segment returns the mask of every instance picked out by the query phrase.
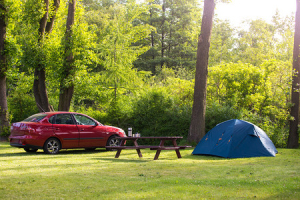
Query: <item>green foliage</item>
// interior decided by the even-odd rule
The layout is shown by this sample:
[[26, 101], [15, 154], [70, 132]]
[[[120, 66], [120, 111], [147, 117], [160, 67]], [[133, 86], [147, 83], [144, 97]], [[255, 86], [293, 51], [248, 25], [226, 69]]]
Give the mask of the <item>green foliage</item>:
[[10, 127], [8, 126], [1, 126], [0, 134], [0, 138], [2, 135], [4, 138], [8, 138], [8, 137], [10, 134]]
[[255, 104], [260, 97], [256, 96], [264, 91], [261, 86], [263, 83], [263, 75], [261, 69], [248, 64], [238, 63], [225, 63], [220, 65], [209, 68], [208, 91], [208, 99], [213, 99], [221, 104], [226, 104], [231, 106], [250, 109], [250, 110], [255, 109]]
[[[70, 110], [88, 114], [102, 123], [121, 127], [126, 130], [130, 126], [143, 135], [178, 135], [187, 136], [193, 99], [194, 76], [197, 42], [201, 21], [201, 9], [195, 0], [149, 1], [145, 4], [132, 1], [84, 0], [77, 3], [75, 21], [73, 28], [72, 49], [75, 58], [73, 75], [66, 80], [65, 84], [74, 84], [75, 89]], [[240, 29], [230, 27], [229, 22], [215, 19], [211, 42], [207, 94], [206, 131], [223, 121], [234, 118], [240, 118], [256, 124], [266, 131], [276, 146], [285, 147], [288, 131], [290, 100], [291, 71], [294, 25], [294, 17], [282, 18], [277, 12], [270, 24], [260, 19], [246, 22], [248, 28]], [[61, 0], [52, 32], [40, 40], [38, 33], [39, 23], [44, 13], [44, 1], [24, 0], [9, 0], [6, 52], [8, 63], [7, 79], [8, 105], [12, 122], [19, 121], [38, 111], [35, 104], [32, 90], [33, 80], [33, 70], [38, 66], [45, 66], [47, 88], [50, 104], [57, 110], [60, 83], [62, 77], [65, 57], [65, 41], [67, 6], [67, 0]], [[50, 8], [50, 17], [54, 9]]]
[[134, 63], [137, 69], [151, 71], [153, 75], [157, 75], [156, 68], [159, 67], [166, 66], [174, 69], [178, 67], [182, 68], [193, 69], [195, 65], [196, 59], [197, 38], [200, 31], [201, 19], [201, 9], [198, 2], [193, 0], [179, 0], [171, 1], [167, 0], [165, 1], [150, 1], [149, 4], [150, 5], [149, 9], [150, 15], [142, 19], [140, 23], [145, 23], [155, 27], [157, 31], [152, 31], [150, 35], [143, 41], [140, 42], [145, 46], [149, 46], [152, 48], [140, 56], [138, 60]]
[[233, 51], [236, 42], [236, 38], [231, 36], [235, 35], [235, 30], [233, 29], [228, 21], [224, 21], [217, 18], [215, 19], [214, 20], [214, 24], [212, 32], [211, 40], [211, 44], [209, 54], [209, 66], [212, 66], [217, 65], [221, 63], [225, 63], [232, 62], [234, 59], [235, 55]]
[[24, 73], [19, 73], [11, 72], [11, 70], [7, 77], [9, 82], [9, 88], [14, 89], [9, 91], [8, 100], [8, 104], [11, 120], [11, 122], [16, 122], [21, 121], [29, 116], [33, 114], [38, 113], [38, 111], [33, 95], [32, 91], [32, 87], [31, 80], [32, 82], [32, 77], [24, 75], [26, 74]]
[[245, 119], [261, 127], [273, 140], [276, 145], [281, 147], [285, 146], [287, 138], [289, 115], [289, 110], [290, 106], [289, 101], [290, 96], [291, 72], [291, 63], [275, 60], [269, 60], [261, 64], [260, 68], [248, 64], [238, 63], [228, 63], [209, 68], [208, 90], [207, 94], [208, 102], [216, 102], [224, 108], [228, 106], [235, 110], [240, 110], [242, 119]]
[[[176, 101], [176, 95], [172, 96], [166, 91], [158, 88], [147, 92], [134, 102], [132, 110], [132, 114], [130, 122], [134, 132], [138, 132], [145, 136], [185, 136], [188, 131], [190, 122], [191, 107], [183, 104], [179, 105]], [[174, 91], [175, 93], [178, 91]]]
[[210, 130], [218, 124], [225, 121], [232, 119], [241, 119], [243, 115], [243, 112], [240, 110], [234, 109], [233, 107], [227, 106], [223, 106], [215, 102], [211, 103], [213, 104], [207, 106], [206, 111], [205, 126], [206, 124], [206, 132], [210, 131]]

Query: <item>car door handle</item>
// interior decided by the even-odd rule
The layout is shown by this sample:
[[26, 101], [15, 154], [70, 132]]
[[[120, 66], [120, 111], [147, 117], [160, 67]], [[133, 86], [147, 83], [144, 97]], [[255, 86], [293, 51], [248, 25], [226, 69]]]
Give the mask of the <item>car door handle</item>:
[[55, 131], [61, 130], [59, 128], [49, 127], [48, 130], [57, 130]]

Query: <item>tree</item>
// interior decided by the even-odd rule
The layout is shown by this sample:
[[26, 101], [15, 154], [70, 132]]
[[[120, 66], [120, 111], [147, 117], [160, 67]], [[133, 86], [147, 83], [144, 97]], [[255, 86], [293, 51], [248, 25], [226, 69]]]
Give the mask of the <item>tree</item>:
[[[48, 112], [49, 111], [53, 111], [53, 109], [49, 103], [46, 86], [46, 67], [43, 61], [41, 60], [40, 60], [37, 65], [35, 69], [34, 75], [34, 79], [33, 90], [36, 103], [40, 112], [44, 111]], [[54, 10], [52, 14], [53, 15], [50, 15], [49, 10], [49, 0], [44, 0], [44, 7], [45, 11], [44, 15], [40, 21], [39, 34], [38, 42], [40, 47], [43, 48], [43, 43], [45, 39], [45, 36], [51, 33], [55, 18], [57, 10], [59, 6], [60, 1], [58, 0], [53, 0], [53, 4]]]
[[197, 39], [200, 28], [200, 23], [201, 19], [200, 14], [200, 9], [197, 1], [193, 0], [169, 0], [157, 1], [158, 0], [149, 2], [149, 9], [150, 15], [139, 21], [153, 26], [157, 29], [151, 33], [148, 38], [142, 41], [143, 45], [152, 47], [148, 51], [141, 55], [138, 60], [133, 64], [140, 70], [151, 70], [153, 75], [159, 74], [159, 68], [166, 66], [173, 69], [184, 68], [189, 70], [194, 69], [195, 64]]
[[7, 14], [6, 6], [4, 0], [0, 0], [0, 12], [1, 10], [0, 17], [0, 134], [6, 130], [4, 129], [8, 129], [9, 125], [8, 114], [7, 100], [6, 95], [6, 77], [7, 65], [5, 51], [6, 30], [6, 12]]
[[199, 142], [205, 134], [205, 121], [206, 99], [207, 78], [208, 70], [208, 62], [209, 56], [210, 40], [212, 28], [214, 12], [215, 4], [215, 0], [204, 0], [204, 8], [202, 20], [201, 31], [198, 41], [197, 57], [196, 68], [195, 80], [194, 93], [194, 99], [192, 113], [191, 123], [189, 133], [187, 138], [189, 142]]
[[69, 111], [72, 97], [73, 96], [74, 88], [74, 81], [73, 79], [75, 71], [74, 60], [74, 56], [72, 50], [73, 45], [72, 36], [73, 36], [72, 27], [74, 25], [75, 15], [76, 0], [69, 0], [68, 14], [67, 19], [66, 27], [65, 42], [65, 60], [63, 68], [63, 72], [62, 74], [63, 76], [61, 80], [60, 87], [59, 103], [58, 110], [63, 111]]
[[127, 5], [116, 5], [109, 8], [111, 14], [110, 18], [110, 22], [103, 27], [105, 31], [99, 46], [99, 55], [101, 58], [101, 64], [105, 70], [102, 72], [103, 82], [105, 83], [105, 87], [110, 89], [114, 94], [109, 96], [111, 101], [110, 108], [110, 112], [111, 116], [116, 116], [115, 119], [118, 119], [117, 115], [120, 113], [119, 107], [120, 101], [120, 96], [128, 91], [135, 90], [138, 82], [139, 82], [143, 72], [137, 72], [137, 70], [133, 69], [133, 63], [139, 55], [147, 51], [150, 47], [144, 47], [141, 45], [136, 45], [139, 41], [147, 37], [154, 28], [146, 24], [141, 24], [135, 25], [134, 21], [139, 19], [138, 18], [143, 14], [147, 12], [147, 7], [143, 4], [138, 5], [133, 1], [128, 1]]
[[232, 28], [231, 27], [229, 21], [225, 20], [221, 20], [217, 18], [214, 21], [214, 25], [212, 31], [211, 42], [210, 53], [209, 62], [209, 66], [213, 66], [220, 63], [225, 62], [225, 63], [233, 61], [234, 55], [233, 51], [235, 43], [234, 33], [234, 29]]
[[300, 0], [296, 0], [297, 7], [295, 21], [294, 45], [293, 58], [293, 67], [292, 88], [292, 101], [293, 105], [291, 109], [290, 113], [294, 120], [290, 120], [290, 128], [287, 147], [290, 148], [298, 148], [299, 146], [299, 136], [298, 132], [299, 114], [299, 92], [300, 86], [299, 88], [300, 82], [300, 49], [299, 51], [300, 45]]
[[276, 35], [275, 31], [275, 27], [271, 24], [268, 23], [261, 19], [256, 19], [258, 20], [253, 20], [248, 22], [249, 28], [248, 30], [240, 30], [238, 33], [238, 38], [236, 46], [234, 53], [235, 57], [235, 61], [240, 61], [251, 64], [255, 66], [259, 66], [264, 60], [275, 58], [275, 48], [277, 43], [275, 35]]

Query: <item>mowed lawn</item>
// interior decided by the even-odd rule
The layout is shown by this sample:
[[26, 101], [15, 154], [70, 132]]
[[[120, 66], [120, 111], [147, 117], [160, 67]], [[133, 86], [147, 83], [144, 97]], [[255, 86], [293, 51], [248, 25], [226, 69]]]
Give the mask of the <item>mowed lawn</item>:
[[144, 158], [139, 158], [135, 150], [123, 150], [119, 159], [114, 159], [116, 151], [106, 151], [102, 149], [88, 152], [81, 149], [75, 150], [62, 150], [58, 155], [46, 155], [40, 150], [36, 153], [27, 153], [22, 149], [10, 147], [8, 142], [0, 142], [0, 199], [124, 199], [300, 199], [300, 149], [295, 150], [287, 149], [278, 149], [279, 153], [274, 157], [268, 157], [233, 159], [205, 156], [191, 156], [193, 149], [181, 150], [182, 158], [178, 160], [174, 151], [162, 151], [159, 160], [153, 161], [155, 151], [147, 150], [141, 150]]

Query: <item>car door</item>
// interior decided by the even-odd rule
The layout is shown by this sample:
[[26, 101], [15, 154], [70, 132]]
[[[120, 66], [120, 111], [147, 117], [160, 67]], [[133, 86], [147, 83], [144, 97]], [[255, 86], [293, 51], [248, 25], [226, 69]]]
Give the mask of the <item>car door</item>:
[[78, 114], [73, 114], [74, 117], [77, 123], [77, 124], [80, 134], [79, 146], [82, 147], [86, 148], [91, 147], [96, 147], [105, 146], [105, 135], [106, 131], [104, 126], [101, 126], [99, 123], [92, 119], [84, 115]]
[[75, 148], [79, 147], [79, 131], [75, 121], [72, 116], [71, 114], [56, 114], [58, 115], [54, 115], [52, 119], [49, 120], [52, 122], [53, 129], [55, 134], [58, 136], [62, 143], [62, 148]]

